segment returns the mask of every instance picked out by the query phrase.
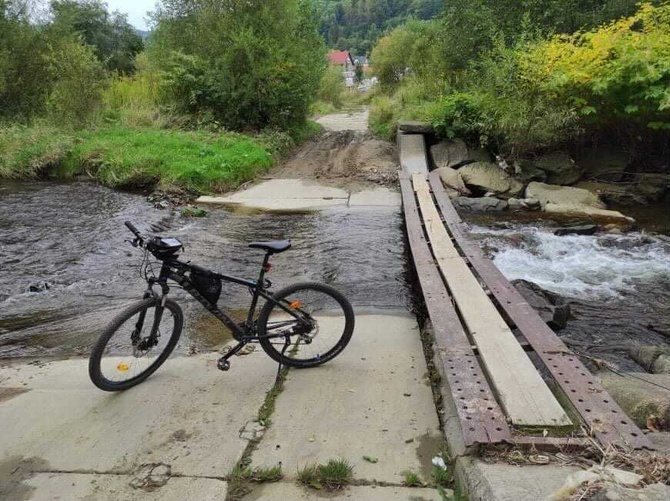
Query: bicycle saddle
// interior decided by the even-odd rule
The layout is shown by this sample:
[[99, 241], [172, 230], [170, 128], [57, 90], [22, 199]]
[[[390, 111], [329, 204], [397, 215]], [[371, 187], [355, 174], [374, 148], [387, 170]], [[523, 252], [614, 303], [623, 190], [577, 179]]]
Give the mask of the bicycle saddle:
[[291, 246], [291, 242], [288, 240], [275, 240], [277, 241], [254, 242], [250, 243], [249, 246], [251, 248], [263, 249], [270, 254], [280, 253], [288, 250]]

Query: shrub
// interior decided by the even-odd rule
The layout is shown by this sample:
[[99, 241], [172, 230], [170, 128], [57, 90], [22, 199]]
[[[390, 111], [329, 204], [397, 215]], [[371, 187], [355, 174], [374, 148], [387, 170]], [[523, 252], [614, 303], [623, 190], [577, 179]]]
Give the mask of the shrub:
[[54, 122], [61, 125], [79, 127], [84, 127], [97, 117], [102, 105], [103, 92], [107, 81], [107, 75], [101, 63], [97, 60], [91, 47], [82, 44], [79, 40], [62, 40], [50, 47], [45, 57], [50, 77], [53, 82], [47, 101], [47, 109]]
[[341, 68], [338, 66], [329, 66], [322, 77], [318, 95], [319, 99], [324, 102], [329, 103], [336, 108], [340, 108], [342, 105], [342, 100], [341, 95], [345, 88], [344, 81]]

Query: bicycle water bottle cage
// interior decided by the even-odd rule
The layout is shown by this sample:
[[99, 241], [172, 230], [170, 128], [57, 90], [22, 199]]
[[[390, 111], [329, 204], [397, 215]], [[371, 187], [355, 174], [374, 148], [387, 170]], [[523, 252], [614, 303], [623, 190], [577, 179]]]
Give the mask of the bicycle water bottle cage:
[[171, 257], [179, 251], [183, 246], [182, 242], [178, 239], [169, 237], [170, 238], [153, 237], [147, 244], [147, 248], [157, 259], [163, 259]]

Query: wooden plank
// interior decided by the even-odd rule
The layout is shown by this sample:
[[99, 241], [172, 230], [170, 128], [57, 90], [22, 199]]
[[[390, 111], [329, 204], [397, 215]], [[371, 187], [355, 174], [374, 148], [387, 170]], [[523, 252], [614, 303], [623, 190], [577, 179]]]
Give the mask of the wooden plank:
[[[481, 371], [470, 343], [462, 327], [424, 236], [419, 215], [409, 177], [400, 171], [399, 175], [409, 244], [425, 303], [432, 323], [435, 336], [435, 363], [448, 388], [444, 388], [444, 397], [453, 399], [465, 447], [481, 444], [511, 442], [512, 434], [505, 417], [484, 375]], [[447, 421], [452, 416], [444, 416]], [[446, 392], [451, 393], [451, 398]]]
[[515, 425], [552, 427], [570, 425], [571, 421], [549, 389], [517, 341], [515, 337], [465, 262], [460, 256], [444, 226], [433, 202], [425, 174], [413, 174], [412, 180], [433, 252], [461, 314], [462, 318], [479, 350], [480, 355], [507, 414]]
[[429, 175], [435, 198], [445, 218], [448, 227], [458, 246], [468, 259], [473, 268], [486, 284], [500, 306], [523, 335], [574, 406], [588, 427], [603, 445], [653, 449], [652, 443], [627, 416], [591, 373], [552, 330], [546, 324], [490, 260], [483, 256], [480, 247], [463, 233], [461, 219], [456, 212], [436, 172]]

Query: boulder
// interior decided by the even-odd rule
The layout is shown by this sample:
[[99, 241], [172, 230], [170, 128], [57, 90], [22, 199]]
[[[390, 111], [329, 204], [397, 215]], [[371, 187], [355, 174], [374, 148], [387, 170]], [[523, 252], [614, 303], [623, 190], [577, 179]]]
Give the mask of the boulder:
[[[654, 419], [656, 425], [666, 426], [670, 425], [670, 392], [655, 385], [670, 388], [670, 374], [623, 373], [623, 376], [607, 371], [598, 374], [605, 389], [633, 421], [641, 428], [646, 428], [648, 419]], [[629, 374], [635, 377], [625, 377]]]
[[524, 199], [510, 198], [506, 201], [508, 201], [509, 206], [509, 210], [517, 211], [518, 210], [530, 210], [532, 211], [542, 209], [539, 201], [535, 199], [528, 198]]
[[444, 166], [437, 169], [437, 171], [444, 186], [456, 191], [461, 195], [470, 195], [471, 193], [466, 186], [461, 176], [460, 172], [447, 166]]
[[644, 197], [651, 202], [660, 200], [670, 186], [670, 175], [666, 174], [637, 174], [638, 182], [634, 188], [635, 192]]
[[523, 183], [528, 183], [533, 181], [546, 182], [547, 178], [546, 172], [540, 169], [530, 160], [521, 160], [515, 164], [515, 169], [518, 173], [516, 178]]
[[517, 181], [495, 164], [491, 163], [476, 162], [465, 166], [458, 170], [465, 184], [506, 198], [515, 197], [521, 193], [523, 189], [523, 185]]
[[458, 139], [452, 141], [448, 140], [445, 140], [435, 145], [431, 146], [430, 150], [433, 161], [437, 168], [446, 167], [454, 167], [468, 161], [469, 155], [467, 147], [463, 141]]
[[579, 164], [584, 170], [584, 175], [586, 178], [604, 181], [617, 182], [621, 180], [629, 163], [630, 154], [626, 151], [609, 148], [589, 148], [580, 152], [578, 159]]
[[599, 490], [588, 498], [591, 501], [625, 501], [629, 500], [644, 501], [666, 501], [670, 499], [670, 486], [659, 483], [644, 486], [643, 488], [629, 488], [615, 482], [605, 482]]
[[567, 153], [558, 152], [541, 156], [532, 161], [534, 167], [545, 172], [547, 177], [546, 179], [547, 183], [562, 185], [570, 185], [580, 180], [583, 174], [583, 169], [574, 162]]
[[604, 224], [608, 223], [615, 224], [626, 229], [630, 229], [635, 222], [633, 218], [624, 215], [617, 211], [594, 208], [586, 205], [561, 205], [550, 203], [543, 208], [544, 212], [565, 216], [581, 218], [598, 221]]
[[601, 202], [598, 196], [584, 189], [560, 186], [536, 182], [531, 182], [527, 187], [525, 192], [526, 198], [531, 198], [539, 201], [543, 209], [549, 204], [569, 206], [586, 206], [601, 209], [605, 209], [605, 204]]
[[429, 123], [425, 122], [405, 120], [398, 121], [398, 129], [406, 133], [423, 134], [430, 134], [434, 133], [434, 127]]
[[637, 345], [629, 348], [629, 356], [636, 362], [646, 370], [655, 374], [670, 374], [670, 351], [666, 347], [645, 345]]
[[590, 181], [581, 181], [574, 186], [577, 188], [584, 189], [589, 191], [608, 203], [623, 205], [635, 205], [648, 203], [648, 199], [637, 191], [634, 187], [618, 184]]
[[506, 210], [508, 206], [507, 202], [498, 198], [486, 197], [474, 198], [458, 197], [453, 199], [454, 205], [458, 208], [475, 212], [497, 212]]
[[578, 235], [592, 235], [596, 233], [598, 229], [598, 225], [590, 224], [588, 225], [578, 225], [565, 227], [557, 229], [552, 233], [557, 236], [562, 236], [575, 234]]
[[516, 289], [550, 327], [555, 330], [559, 330], [565, 328], [570, 317], [570, 306], [559, 296], [543, 289], [534, 283], [519, 279], [511, 282]]
[[469, 150], [468, 156], [468, 160], [475, 162], [483, 162], [488, 163], [493, 161], [494, 159], [492, 155], [488, 150], [481, 148], [473, 150]]

